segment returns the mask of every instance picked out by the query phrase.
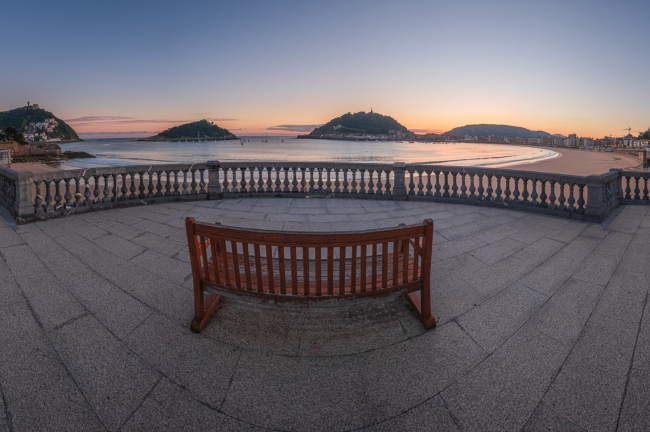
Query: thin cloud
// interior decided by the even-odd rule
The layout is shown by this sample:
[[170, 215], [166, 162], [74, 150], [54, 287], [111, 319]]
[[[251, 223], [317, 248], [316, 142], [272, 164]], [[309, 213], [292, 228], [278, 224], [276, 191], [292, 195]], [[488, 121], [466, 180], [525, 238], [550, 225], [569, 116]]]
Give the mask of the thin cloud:
[[110, 135], [131, 134], [156, 134], [160, 132], [161, 131], [102, 131], [98, 132], [87, 132], [79, 133], [79, 135]]
[[428, 133], [439, 134], [443, 132], [439, 130], [427, 129], [410, 129], [412, 132], [417, 133], [423, 134]]
[[316, 128], [322, 126], [322, 124], [313, 124], [309, 125], [278, 125], [266, 128], [266, 130], [280, 131], [295, 132], [310, 132]]
[[82, 117], [64, 120], [67, 122], [72, 123], [88, 122], [105, 121], [120, 121], [132, 119], [136, 119], [133, 117], [109, 116], [85, 116], [87, 117]]

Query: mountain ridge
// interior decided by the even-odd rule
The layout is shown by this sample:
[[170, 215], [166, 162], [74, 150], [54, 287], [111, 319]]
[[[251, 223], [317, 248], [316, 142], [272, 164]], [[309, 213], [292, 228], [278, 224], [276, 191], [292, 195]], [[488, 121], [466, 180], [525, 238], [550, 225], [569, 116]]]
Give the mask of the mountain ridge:
[[534, 138], [537, 137], [554, 137], [550, 133], [543, 131], [535, 131], [525, 128], [516, 126], [492, 124], [472, 124], [468, 125], [457, 127], [443, 134], [444, 135], [454, 136], [471, 135], [478, 136], [497, 135], [507, 137]]

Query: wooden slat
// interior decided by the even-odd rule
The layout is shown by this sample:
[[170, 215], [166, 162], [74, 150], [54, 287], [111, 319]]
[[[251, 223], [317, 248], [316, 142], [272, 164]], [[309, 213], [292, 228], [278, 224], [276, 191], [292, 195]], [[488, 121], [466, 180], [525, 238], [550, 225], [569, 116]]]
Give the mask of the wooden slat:
[[[351, 293], [355, 293], [356, 292], [356, 288], [357, 258], [357, 246], [353, 246], [352, 249], [351, 266], [351, 270], [350, 289]], [[364, 247], [366, 246], [361, 246]]]
[[246, 285], [245, 289], [250, 291], [252, 288], [251, 273], [251, 269], [249, 249], [249, 244], [243, 243], [242, 245], [243, 249], [244, 261], [245, 271]]
[[274, 293], [275, 291], [274, 270], [272, 254], [272, 245], [266, 245], [266, 260], [267, 266], [268, 284], [269, 292]]
[[382, 283], [381, 287], [386, 289], [388, 282], [388, 243], [383, 243], [382, 246]]
[[403, 254], [402, 259], [402, 283], [407, 283], [409, 279], [409, 271], [408, 273], [409, 267], [410, 245], [410, 241], [402, 241]]
[[309, 260], [309, 247], [303, 247], [303, 285], [304, 295], [310, 295], [310, 280], [309, 275], [310, 271]]
[[203, 274], [204, 272], [203, 278], [207, 279], [208, 271], [208, 260], [206, 246], [206, 238], [200, 235], [199, 240], [201, 248], [201, 249], [203, 264]]
[[236, 242], [231, 241], [230, 244], [231, 244], [232, 256], [234, 274], [236, 287], [241, 289], [242, 285], [241, 284], [241, 277], [240, 272], [241, 270], [239, 264], [239, 256]]
[[315, 295], [320, 296], [321, 294], [321, 284], [322, 286], [321, 277], [322, 263], [321, 252], [322, 252], [321, 248], [316, 248], [315, 251]]
[[213, 281], [217, 283], [221, 283], [218, 260], [217, 243], [214, 239], [212, 242], [211, 240], [211, 258], [214, 276], [214, 277]]
[[332, 247], [329, 247], [328, 250], [327, 262], [328, 272], [328, 295], [332, 295], [334, 294], [333, 289], [334, 279], [333, 275], [334, 255], [334, 251]]
[[222, 262], [224, 269], [224, 282], [226, 286], [231, 286], [230, 272], [229, 269], [227, 249], [225, 240], [221, 239], [220, 240], [219, 242], [222, 252], [221, 251], [222, 257]]
[[345, 285], [346, 279], [345, 275], [346, 275], [345, 269], [346, 263], [346, 250], [345, 246], [340, 248], [339, 279], [339, 295], [345, 294]]
[[280, 283], [280, 291], [282, 294], [286, 294], [286, 277], [284, 246], [280, 246], [278, 249], [279, 261]]
[[360, 275], [360, 291], [366, 291], [366, 285], [367, 263], [367, 245], [363, 245], [359, 248], [361, 248], [361, 252]]
[[297, 296], [298, 292], [297, 269], [297, 252], [295, 247], [290, 247], [291, 272], [292, 294]]
[[372, 248], [372, 290], [376, 290], [378, 288], [377, 283], [377, 270], [378, 262], [377, 256], [378, 252], [378, 248], [376, 243], [373, 243]]
[[254, 244], [255, 262], [255, 270], [257, 281], [257, 292], [264, 292], [264, 286], [262, 276], [263, 274], [263, 270], [261, 262], [261, 249], [259, 244]]
[[414, 263], [413, 268], [413, 280], [417, 280], [418, 278], [419, 271], [420, 249], [419, 250], [420, 242], [420, 238], [416, 236], [414, 244], [414, 253], [413, 251], [414, 256], [413, 263]]
[[395, 241], [394, 243], [393, 241], [393, 264], [392, 262], [393, 268], [393, 275], [392, 286], [397, 286], [399, 283], [398, 279], [399, 263], [399, 249], [400, 243], [399, 241]]

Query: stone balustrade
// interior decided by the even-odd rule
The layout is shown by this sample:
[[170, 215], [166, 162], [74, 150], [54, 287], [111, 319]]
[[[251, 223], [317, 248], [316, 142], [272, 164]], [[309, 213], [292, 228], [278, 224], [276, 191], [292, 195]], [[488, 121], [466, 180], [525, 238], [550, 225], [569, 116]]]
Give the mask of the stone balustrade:
[[20, 222], [56, 217], [73, 213], [172, 200], [199, 200], [241, 197], [344, 197], [401, 200], [423, 200], [510, 208], [588, 221], [601, 221], [619, 204], [649, 204], [648, 180], [650, 173], [613, 170], [605, 174], [585, 177], [493, 168], [397, 163], [387, 164], [323, 162], [230, 162], [210, 161], [204, 164], [170, 164], [151, 166], [129, 166], [57, 171], [38, 174], [14, 171], [0, 167], [0, 203]]

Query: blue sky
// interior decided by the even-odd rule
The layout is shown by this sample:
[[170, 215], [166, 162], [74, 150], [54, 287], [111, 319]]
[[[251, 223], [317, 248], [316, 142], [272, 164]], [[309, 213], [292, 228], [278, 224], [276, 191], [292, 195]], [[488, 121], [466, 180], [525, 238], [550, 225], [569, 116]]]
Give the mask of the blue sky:
[[585, 136], [621, 135], [623, 127], [644, 130], [650, 125], [650, 68], [648, 20], [650, 1], [342, 1], [314, 2], [294, 1], [173, 1], [77, 1], [46, 2], [21, 0], [3, 6], [3, 66], [0, 70], [0, 111], [21, 106], [28, 100], [54, 112], [82, 133], [156, 131], [187, 121], [208, 118], [238, 133], [282, 133], [283, 125], [315, 125], [349, 111], [371, 110], [394, 117], [409, 128], [420, 131], [445, 131], [465, 123], [511, 124], [563, 134], [575, 132]]

